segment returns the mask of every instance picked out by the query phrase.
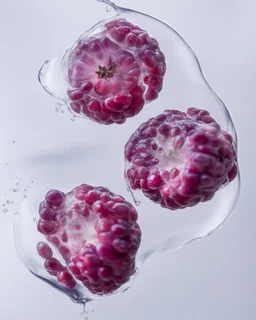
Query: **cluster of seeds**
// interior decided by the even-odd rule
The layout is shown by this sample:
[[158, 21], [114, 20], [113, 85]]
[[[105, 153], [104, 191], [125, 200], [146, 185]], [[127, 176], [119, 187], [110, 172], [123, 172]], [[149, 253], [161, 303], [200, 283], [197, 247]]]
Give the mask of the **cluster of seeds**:
[[237, 174], [237, 159], [232, 137], [227, 133], [223, 131], [217, 123], [210, 115], [208, 111], [194, 108], [189, 108], [186, 113], [176, 110], [167, 110], [162, 114], [143, 123], [130, 138], [125, 147], [126, 171], [126, 176], [130, 186], [133, 190], [137, 189], [141, 189], [145, 196], [164, 207], [174, 210], [194, 206], [200, 202], [206, 201], [210, 200], [221, 187], [235, 178]]
[[39, 255], [45, 259], [44, 266], [48, 273], [52, 275], [69, 290], [75, 289], [78, 280], [92, 293], [100, 295], [112, 293], [128, 281], [135, 271], [135, 257], [141, 242], [141, 232], [137, 220], [138, 216], [134, 207], [122, 197], [114, 194], [104, 187], [94, 187], [84, 184], [65, 194], [56, 190], [52, 190], [47, 193], [44, 200], [40, 205], [39, 211], [40, 217], [37, 226], [38, 231], [42, 233], [50, 244], [55, 248], [61, 257], [60, 261], [54, 256], [52, 250], [48, 244], [44, 242], [38, 243], [37, 248]]
[[159, 47], [157, 40], [149, 36], [147, 32], [143, 30], [139, 27], [123, 19], [119, 19], [108, 22], [100, 32], [79, 41], [77, 45], [71, 53], [69, 61], [68, 72], [68, 81], [69, 85], [67, 93], [70, 100], [70, 105], [73, 111], [79, 114], [84, 115], [96, 122], [107, 125], [112, 123], [121, 124], [125, 122], [127, 118], [137, 115], [142, 109], [145, 103], [157, 99], [158, 93], [162, 90], [163, 80], [166, 70], [165, 58]]

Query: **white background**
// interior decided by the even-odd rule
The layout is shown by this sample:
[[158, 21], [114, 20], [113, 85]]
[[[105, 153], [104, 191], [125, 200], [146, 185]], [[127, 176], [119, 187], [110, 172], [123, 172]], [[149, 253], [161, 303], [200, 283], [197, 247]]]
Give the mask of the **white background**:
[[[164, 0], [152, 1], [119, 0], [118, 4], [151, 14], [165, 21], [177, 30], [196, 52], [208, 81], [226, 103], [232, 115], [238, 132], [239, 142], [239, 156], [242, 178], [242, 189], [239, 202], [231, 218], [221, 229], [208, 238], [188, 246], [174, 253], [157, 255], [147, 262], [131, 289], [121, 296], [95, 302], [88, 306], [90, 319], [158, 319], [193, 320], [243, 320], [252, 320], [256, 318], [256, 310], [253, 299], [255, 295], [255, 234], [254, 230], [256, 221], [254, 200], [255, 196], [255, 128], [256, 110], [255, 106], [256, 42], [255, 20], [256, 16], [256, 2], [252, 0]], [[36, 81], [36, 73], [43, 60], [59, 53], [75, 40], [80, 34], [90, 26], [90, 17], [94, 13], [90, 10], [93, 0], [78, 0], [74, 1], [48, 0], [37, 2], [30, 0], [21, 0], [5, 1], [1, 0], [0, 5], [0, 83], [1, 101], [4, 112], [1, 120], [3, 124], [8, 113], [22, 106], [25, 100], [32, 108], [41, 107], [36, 95], [32, 89]], [[0, 273], [1, 292], [0, 303], [0, 319], [81, 319], [81, 307], [70, 302], [68, 298], [32, 276], [16, 257], [13, 241], [12, 216], [1, 212], [0, 250], [1, 254]], [[51, 108], [46, 106], [48, 112], [55, 113]], [[20, 106], [16, 103], [20, 98]]]

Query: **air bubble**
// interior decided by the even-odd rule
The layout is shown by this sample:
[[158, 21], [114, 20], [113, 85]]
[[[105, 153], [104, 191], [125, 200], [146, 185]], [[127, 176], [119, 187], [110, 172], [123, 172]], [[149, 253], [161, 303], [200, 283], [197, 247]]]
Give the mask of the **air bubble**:
[[4, 208], [6, 209], [3, 209], [3, 212], [6, 213], [8, 212], [8, 209]]

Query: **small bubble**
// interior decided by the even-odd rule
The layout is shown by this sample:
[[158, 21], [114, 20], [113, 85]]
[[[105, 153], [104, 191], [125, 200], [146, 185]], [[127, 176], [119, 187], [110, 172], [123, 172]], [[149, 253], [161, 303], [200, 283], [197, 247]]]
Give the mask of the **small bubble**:
[[18, 192], [18, 189], [14, 189], [11, 191], [15, 192]]
[[16, 183], [17, 187], [20, 183], [18, 182]]
[[20, 213], [17, 211], [13, 213], [15, 214], [13, 215], [18, 215]]
[[110, 12], [112, 9], [112, 7], [108, 5], [107, 7], [106, 5], [106, 12]]
[[37, 223], [38, 221], [36, 217], [34, 219], [33, 217], [33, 222]]
[[15, 202], [11, 201], [11, 205], [12, 204]]
[[17, 142], [15, 141], [11, 142], [14, 144]]
[[61, 113], [64, 113], [64, 110], [61, 110]]
[[27, 192], [27, 189], [25, 187], [24, 191]]
[[75, 117], [73, 116], [71, 119], [71, 121], [75, 122], [73, 121], [75, 121]]
[[9, 204], [11, 203], [10, 200], [7, 200], [6, 203]]
[[5, 163], [6, 166], [10, 165], [9, 164], [9, 162]]
[[34, 182], [35, 181], [31, 181], [32, 185]]
[[59, 109], [61, 108], [57, 107], [55, 108], [56, 112], [59, 112], [61, 110]]
[[8, 212], [8, 209], [3, 209], [4, 214], [5, 213]]
[[5, 204], [2, 204], [2, 206], [5, 206]]

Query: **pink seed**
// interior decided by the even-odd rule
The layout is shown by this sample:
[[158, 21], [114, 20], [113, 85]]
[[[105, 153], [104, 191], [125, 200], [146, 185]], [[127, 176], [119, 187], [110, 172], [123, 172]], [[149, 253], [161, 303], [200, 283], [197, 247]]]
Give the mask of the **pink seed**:
[[50, 259], [46, 259], [44, 265], [45, 268], [50, 274], [55, 275], [56, 275], [64, 269], [64, 268], [60, 262], [60, 261], [55, 258], [48, 258]]
[[65, 195], [61, 192], [57, 190], [51, 190], [46, 194], [45, 198], [48, 202], [55, 206], [59, 206], [63, 203]]
[[76, 282], [72, 276], [71, 274], [66, 271], [61, 271], [63, 272], [60, 272], [57, 278], [58, 282], [62, 283], [67, 289], [72, 290], [76, 287]]
[[39, 242], [37, 245], [37, 250], [40, 256], [45, 259], [52, 258], [53, 253], [51, 248], [47, 244], [43, 242]]
[[49, 234], [53, 233], [54, 229], [54, 223], [51, 221], [44, 221], [40, 219], [38, 225], [38, 229], [41, 233], [45, 234]]
[[52, 210], [49, 208], [42, 208], [40, 211], [40, 215], [41, 219], [45, 220], [49, 220], [49, 221], [54, 219], [56, 216], [56, 212]]

